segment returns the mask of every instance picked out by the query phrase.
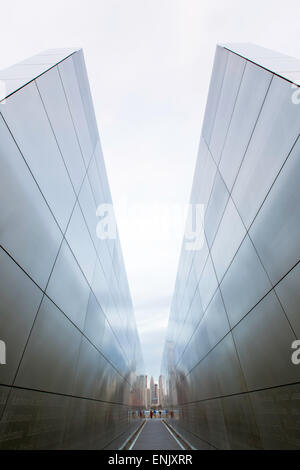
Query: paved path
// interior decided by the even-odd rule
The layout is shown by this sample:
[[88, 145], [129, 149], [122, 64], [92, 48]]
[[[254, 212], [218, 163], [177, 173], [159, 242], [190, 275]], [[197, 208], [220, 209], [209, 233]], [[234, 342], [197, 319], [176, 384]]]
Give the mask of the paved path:
[[180, 450], [182, 449], [159, 418], [154, 418], [152, 419], [147, 419], [145, 424], [134, 445], [132, 449], [135, 450]]

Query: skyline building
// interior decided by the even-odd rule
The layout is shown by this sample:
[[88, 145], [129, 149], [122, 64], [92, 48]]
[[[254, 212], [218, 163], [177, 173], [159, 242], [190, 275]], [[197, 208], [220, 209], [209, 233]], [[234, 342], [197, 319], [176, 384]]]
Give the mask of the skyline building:
[[148, 407], [154, 405], [152, 406], [157, 406], [160, 404], [159, 397], [159, 385], [156, 383], [155, 382], [153, 376], [151, 376], [150, 383], [150, 403], [148, 403]]
[[151, 400], [150, 403], [150, 407], [153, 403], [153, 400], [155, 396], [155, 384], [153, 376], [151, 376], [150, 381], [150, 396]]
[[146, 391], [147, 399], [147, 403], [146, 401], [147, 405], [146, 407], [147, 409], [151, 408], [151, 392], [149, 388], [147, 388]]
[[162, 408], [163, 406], [163, 394], [164, 396], [163, 387], [163, 376], [161, 375], [159, 376], [158, 389], [158, 398], [159, 404]]
[[198, 449], [300, 449], [299, 418], [300, 366], [293, 362], [294, 342], [300, 335], [299, 305], [300, 259], [299, 243], [300, 223], [300, 103], [299, 95], [300, 60], [250, 44], [217, 45], [190, 199], [192, 205], [203, 204], [205, 209], [204, 224], [204, 242], [201, 250], [187, 251], [184, 239], [180, 259], [170, 315], [161, 371], [165, 381], [164, 403], [174, 414], [172, 425]]
[[154, 394], [152, 402], [153, 405], [158, 406], [159, 404], [159, 394], [158, 385], [159, 384], [155, 383], [154, 388]]
[[138, 423], [131, 411], [144, 407], [144, 366], [119, 239], [98, 239], [96, 232], [97, 221], [96, 210], [100, 204], [112, 204], [82, 49], [59, 49], [46, 51], [0, 72], [1, 87], [0, 122], [0, 337], [6, 346], [6, 364], [0, 366], [0, 449], [92, 449], [117, 448]]

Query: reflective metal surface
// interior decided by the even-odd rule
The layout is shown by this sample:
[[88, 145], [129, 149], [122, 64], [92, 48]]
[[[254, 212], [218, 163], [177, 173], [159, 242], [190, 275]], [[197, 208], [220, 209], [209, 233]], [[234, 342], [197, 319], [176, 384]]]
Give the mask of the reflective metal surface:
[[119, 240], [99, 240], [96, 235], [97, 218], [96, 209], [100, 203], [110, 203], [111, 199], [82, 50], [49, 50], [3, 72], [2, 76], [10, 79], [12, 93], [0, 106], [0, 324], [0, 340], [5, 341], [7, 350], [6, 364], [0, 364], [0, 449], [117, 449], [138, 424], [134, 411], [143, 406], [144, 389], [143, 360]]
[[[173, 298], [161, 370], [164, 386], [164, 406], [173, 412], [169, 416], [173, 426], [198, 449], [300, 449], [299, 398], [300, 366], [292, 363], [292, 343], [300, 334], [299, 310], [300, 252], [299, 244], [300, 224], [299, 174], [300, 162], [300, 108], [292, 100], [293, 89], [288, 81], [272, 73], [279, 66], [284, 67], [284, 56], [256, 46], [242, 44], [217, 48], [204, 120], [190, 203], [203, 203], [205, 207], [204, 231], [206, 240], [200, 251], [186, 251], [183, 243]], [[300, 68], [299, 62], [288, 59], [286, 63]]]
[[220, 94], [211, 137], [209, 144], [209, 146], [212, 155], [216, 163], [218, 164], [221, 157], [221, 154], [231, 120], [236, 99], [244, 72], [246, 63], [245, 60], [229, 51], [227, 63], [223, 78], [221, 91]]
[[35, 82], [31, 82], [25, 87], [7, 99], [1, 107], [1, 112], [4, 119], [33, 176], [49, 206], [62, 231], [64, 232], [71, 214], [76, 198], [65, 164], [58, 147], [54, 134], [52, 130]]
[[0, 244], [9, 254], [40, 287], [45, 288], [63, 236], [50, 211], [48, 206], [20, 152], [1, 116], [0, 121], [0, 140], [1, 144], [0, 165], [1, 182], [0, 187], [0, 206], [1, 210], [0, 227]]

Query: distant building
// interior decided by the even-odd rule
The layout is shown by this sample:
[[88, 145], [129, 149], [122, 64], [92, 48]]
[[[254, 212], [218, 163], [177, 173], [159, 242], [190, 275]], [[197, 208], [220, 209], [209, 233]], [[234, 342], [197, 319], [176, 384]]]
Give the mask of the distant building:
[[148, 390], [147, 386], [148, 382], [148, 378], [146, 374], [145, 376], [144, 389], [144, 407], [147, 408], [148, 406], [147, 390]]
[[159, 384], [158, 382], [159, 388], [158, 395], [159, 403], [162, 407], [163, 405], [163, 396], [164, 392], [163, 383], [163, 377], [161, 374], [159, 377]]
[[154, 404], [153, 403], [153, 400], [155, 396], [155, 385], [153, 376], [151, 376], [150, 383], [150, 405]]
[[147, 388], [146, 391], [147, 399], [146, 404], [146, 408], [150, 408], [151, 406], [151, 392], [149, 388]]
[[153, 404], [155, 405], [159, 405], [159, 391], [158, 384], [155, 384], [154, 387], [154, 391]]

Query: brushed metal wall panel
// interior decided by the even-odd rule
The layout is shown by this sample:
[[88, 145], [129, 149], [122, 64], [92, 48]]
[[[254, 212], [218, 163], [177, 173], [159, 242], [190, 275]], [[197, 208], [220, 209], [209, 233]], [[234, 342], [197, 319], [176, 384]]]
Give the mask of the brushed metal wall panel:
[[[202, 320], [203, 328], [206, 332], [209, 342], [210, 348], [212, 348], [227, 334], [229, 330], [229, 326], [228, 319], [226, 313], [220, 291], [218, 288]], [[201, 341], [201, 334], [198, 340]]]
[[100, 175], [99, 177], [98, 167], [96, 163], [95, 157], [94, 154], [90, 162], [88, 170], [88, 176], [96, 206], [98, 208], [99, 205], [104, 202], [104, 198], [103, 191], [101, 184]]
[[292, 364], [291, 357], [291, 345], [295, 337], [273, 290], [233, 329], [233, 334], [236, 344], [239, 356], [249, 389], [256, 389], [270, 387], [287, 383], [291, 383], [299, 380], [299, 372], [296, 367]]
[[299, 315], [300, 297], [300, 292], [299, 288], [300, 282], [300, 263], [298, 263], [293, 270], [290, 271], [287, 276], [283, 278], [281, 282], [276, 286], [275, 290], [287, 316], [298, 338], [300, 338], [300, 319]]
[[300, 258], [299, 234], [300, 226], [300, 193], [299, 189], [300, 167], [300, 139], [298, 139], [287, 160], [272, 187], [260, 211], [251, 228], [249, 233], [265, 267], [273, 283], [277, 283], [295, 264]]
[[224, 414], [222, 408], [222, 402], [220, 399], [203, 402], [195, 405], [195, 410], [190, 410], [198, 412], [199, 408], [202, 412], [200, 416], [197, 416], [197, 422], [203, 416], [207, 422], [207, 434], [205, 434], [204, 429], [201, 429], [199, 434], [203, 440], [211, 443], [214, 447], [224, 449], [228, 449], [229, 447], [226, 425], [226, 421], [224, 418]]
[[299, 419], [300, 415], [299, 400], [299, 384], [298, 384], [259, 391], [251, 394], [250, 396], [254, 412], [262, 443], [264, 449], [286, 450], [291, 449], [300, 450], [300, 438]]
[[0, 284], [1, 288], [0, 317], [0, 339], [5, 342], [6, 350], [6, 364], [0, 364], [0, 383], [5, 384], [12, 384], [20, 361], [32, 326], [42, 298], [42, 292], [8, 255], [0, 248]]
[[[200, 293], [198, 288], [197, 288], [194, 295], [191, 305], [188, 318], [188, 323], [192, 332], [194, 331], [202, 317], [204, 313], [204, 310], [202, 305]], [[188, 341], [189, 337], [187, 337]]]
[[217, 172], [211, 194], [209, 202], [205, 213], [204, 224], [204, 228], [209, 246], [211, 247], [224, 211], [229, 197], [229, 193], [223, 180], [219, 172]]
[[36, 79], [36, 83], [52, 127], [68, 171], [76, 194], [78, 193], [84, 177], [85, 171], [85, 167], [77, 137], [65, 94], [59, 75], [58, 68], [54, 67], [46, 73]]
[[22, 389], [12, 389], [1, 423], [0, 446], [0, 450], [33, 450], [40, 449], [45, 450], [60, 449], [62, 445], [64, 433], [66, 428], [67, 414], [69, 397]]
[[229, 129], [225, 144], [223, 150], [219, 168], [229, 191], [231, 190], [249, 143], [262, 107], [272, 78], [272, 74], [250, 62], [247, 62]]
[[234, 393], [238, 393], [246, 391], [246, 386], [243, 374], [240, 365], [232, 335], [230, 332], [212, 351], [210, 354], [210, 359], [217, 376], [217, 379], [220, 385], [221, 395], [229, 395]]
[[274, 77], [271, 84], [262, 110], [234, 187], [232, 193], [233, 200], [235, 201], [246, 226], [249, 227], [272, 184], [289, 153], [299, 133], [300, 127], [300, 116], [298, 107], [292, 101], [292, 91], [290, 83], [278, 77]]
[[77, 134], [80, 146], [86, 165], [88, 165], [93, 153], [93, 144], [89, 130], [84, 109], [81, 95], [72, 57], [70, 57], [59, 64], [58, 68], [68, 103]]
[[74, 388], [74, 379], [81, 338], [81, 334], [76, 328], [54, 304], [46, 297], [44, 297], [20, 366], [15, 382], [17, 386], [21, 387], [66, 394], [73, 394]]
[[[111, 296], [107, 280], [105, 275], [106, 273], [103, 268], [99, 261], [100, 260], [96, 260], [95, 269], [93, 278], [91, 286], [94, 293], [103, 311], [109, 319], [110, 321], [113, 320], [110, 315], [111, 303], [112, 303]], [[108, 261], [104, 266], [105, 270], [106, 267], [111, 269], [111, 265]]]
[[[199, 324], [194, 332], [190, 332], [193, 336], [185, 346], [184, 342], [182, 347], [186, 347], [180, 362], [180, 368], [184, 367], [185, 373], [188, 373], [215, 345], [229, 332], [229, 325], [228, 321], [221, 297], [220, 293], [218, 290], [212, 300]], [[183, 329], [188, 329], [185, 325]]]
[[50, 278], [46, 293], [53, 301], [70, 319], [82, 331], [84, 327], [85, 319], [90, 293], [90, 288], [69, 247], [64, 239]]
[[244, 59], [230, 52], [228, 54], [228, 59], [221, 90], [212, 133], [209, 145], [211, 153], [216, 163], [219, 163], [226, 138], [232, 115], [244, 72], [246, 63]]
[[0, 205], [1, 209], [0, 232], [0, 243], [23, 268], [41, 287], [45, 288], [62, 239], [62, 235], [47, 205], [10, 134], [1, 117], [0, 119], [0, 144], [1, 148], [0, 169], [1, 180], [0, 189]]
[[98, 349], [103, 347], [103, 340], [105, 325], [105, 319], [104, 314], [96, 298], [92, 292], [90, 292], [85, 321], [84, 330], [85, 334], [89, 339]]
[[[11, 388], [7, 386], [1, 385], [0, 388], [0, 420], [1, 418], [3, 413], [8, 399]], [[0, 438], [0, 447], [1, 445], [1, 436]]]
[[190, 373], [194, 386], [188, 401], [196, 401], [214, 397], [215, 398], [226, 395], [244, 392], [246, 388], [242, 372], [240, 366], [231, 334], [228, 334]]
[[238, 450], [255, 449], [262, 449], [263, 445], [259, 428], [256, 421], [253, 404], [251, 399], [252, 395], [248, 394], [242, 394], [244, 395], [229, 396], [221, 399], [221, 405], [224, 415], [224, 419], [226, 423], [226, 433], [228, 440], [228, 448]]
[[200, 294], [202, 306], [205, 311], [216, 290], [218, 286], [218, 283], [213, 265], [211, 257], [209, 257], [206, 264], [199, 282], [198, 286]]
[[228, 267], [239, 247], [246, 233], [246, 231], [234, 204], [230, 198], [227, 205], [214, 242], [211, 251], [212, 257], [215, 267], [219, 282], [221, 281]]
[[198, 204], [203, 204], [205, 209], [209, 199], [213, 185], [216, 172], [216, 165], [211, 155], [206, 143], [202, 137], [200, 141], [195, 173], [191, 197], [191, 203]]
[[90, 134], [93, 147], [94, 147], [98, 139], [98, 132], [96, 119], [93, 104], [89, 82], [87, 74], [87, 70], [85, 64], [83, 51], [79, 49], [78, 53], [72, 55], [72, 58], [81, 96], [83, 106], [85, 113], [86, 121], [87, 119], [88, 129]]
[[231, 326], [232, 327], [246, 315], [253, 306], [258, 303], [261, 299], [272, 287], [267, 275], [248, 236], [246, 236], [241, 245], [220, 286]]
[[20, 90], [9, 97], [1, 108], [2, 114], [37, 182], [63, 232], [67, 226], [75, 201], [75, 194], [62, 157], [57, 144], [35, 82], [31, 82], [25, 87]]
[[99, 220], [96, 215], [96, 205], [94, 199], [93, 194], [89, 180], [87, 176], [86, 176], [82, 185], [78, 199], [83, 214], [91, 237], [95, 247], [97, 247], [98, 243], [100, 242], [96, 232], [97, 224]]
[[196, 250], [193, 259], [193, 266], [194, 268], [197, 281], [199, 281], [199, 280], [201, 276], [209, 253], [208, 245], [207, 244], [206, 237], [204, 237], [203, 244], [203, 246], [198, 250]]
[[214, 122], [217, 109], [218, 108], [219, 98], [221, 91], [225, 72], [228, 60], [228, 53], [221, 47], [217, 45], [214, 61], [213, 67], [212, 78], [210, 83], [206, 107], [203, 124], [202, 132], [205, 139], [208, 144], [210, 143], [211, 134], [213, 129]]
[[98, 140], [96, 144], [96, 146], [94, 150], [94, 156], [96, 164], [98, 169], [98, 173], [101, 181], [101, 185], [103, 190], [104, 200], [107, 203], [112, 203], [111, 193], [110, 192], [110, 188], [108, 182], [106, 170], [103, 153], [102, 150], [100, 140]]
[[[103, 388], [103, 380], [101, 376], [105, 376], [109, 369], [112, 369], [97, 350], [86, 338], [82, 337], [76, 375], [74, 391], [74, 395], [89, 398], [99, 399], [105, 401], [112, 401], [108, 390]], [[113, 374], [113, 371], [109, 372]]]
[[81, 210], [79, 204], [77, 203], [72, 215], [65, 237], [73, 253], [89, 284], [92, 283], [96, 260], [96, 252], [90, 235]]

